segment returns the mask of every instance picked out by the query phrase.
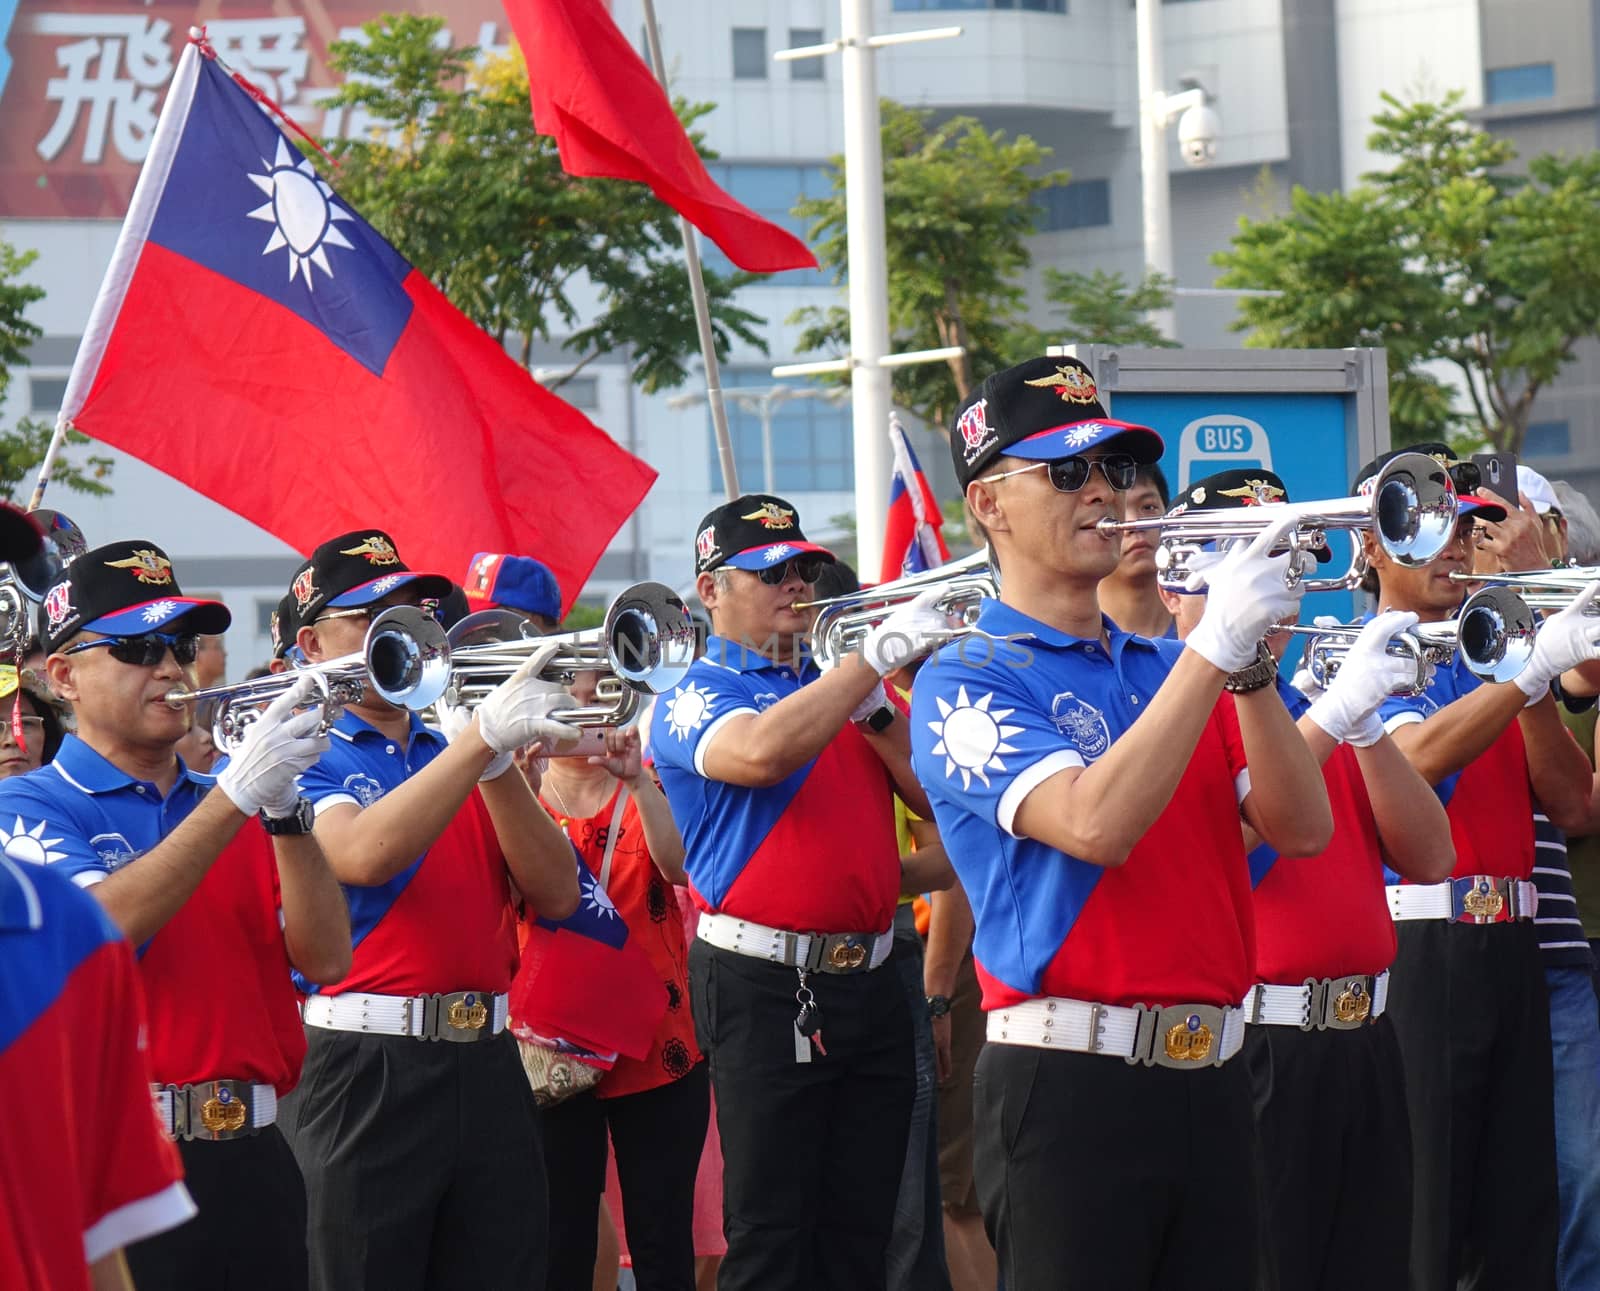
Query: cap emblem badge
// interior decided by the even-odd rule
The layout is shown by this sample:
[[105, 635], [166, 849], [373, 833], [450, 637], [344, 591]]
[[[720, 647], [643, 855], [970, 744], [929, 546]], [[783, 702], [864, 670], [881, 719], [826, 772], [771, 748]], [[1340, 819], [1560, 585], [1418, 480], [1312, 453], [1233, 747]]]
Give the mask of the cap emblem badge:
[[715, 558], [718, 553], [718, 548], [714, 526], [707, 526], [698, 535], [696, 541], [697, 559], [702, 565]]
[[130, 570], [139, 583], [150, 585], [172, 584], [171, 562], [152, 549], [136, 549], [130, 556], [121, 560], [104, 562], [110, 568]]
[[314, 570], [309, 566], [296, 576], [291, 591], [298, 609], [304, 611], [315, 598], [317, 593], [314, 581]]
[[1218, 489], [1219, 495], [1241, 499], [1241, 506], [1267, 505], [1281, 501], [1285, 496], [1285, 490], [1264, 479], [1246, 479], [1242, 486], [1232, 489]]
[[759, 522], [763, 528], [773, 530], [793, 528], [795, 520], [795, 514], [793, 510], [769, 501], [762, 504], [755, 511], [741, 516], [742, 520]]
[[956, 427], [965, 447], [964, 460], [969, 466], [997, 437], [986, 421], [987, 397], [978, 400], [963, 411], [957, 420]]
[[1063, 402], [1087, 404], [1097, 401], [1097, 388], [1092, 378], [1084, 370], [1060, 364], [1050, 376], [1024, 381], [1025, 385], [1037, 388], [1053, 389]]
[[44, 606], [49, 631], [54, 632], [75, 612], [71, 602], [71, 586], [69, 582], [63, 581], [54, 585], [47, 594], [44, 601]]
[[365, 556], [370, 564], [382, 566], [399, 564], [399, 557], [392, 543], [382, 535], [371, 535], [353, 548], [341, 550], [340, 554]]

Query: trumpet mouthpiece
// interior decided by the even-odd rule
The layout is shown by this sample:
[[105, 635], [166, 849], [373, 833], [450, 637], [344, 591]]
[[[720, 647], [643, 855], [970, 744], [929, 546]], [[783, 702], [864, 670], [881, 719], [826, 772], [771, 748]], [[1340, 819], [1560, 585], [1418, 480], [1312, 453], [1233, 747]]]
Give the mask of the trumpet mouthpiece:
[[163, 699], [169, 706], [178, 707], [192, 699], [194, 692], [186, 688], [179, 687], [167, 692]]

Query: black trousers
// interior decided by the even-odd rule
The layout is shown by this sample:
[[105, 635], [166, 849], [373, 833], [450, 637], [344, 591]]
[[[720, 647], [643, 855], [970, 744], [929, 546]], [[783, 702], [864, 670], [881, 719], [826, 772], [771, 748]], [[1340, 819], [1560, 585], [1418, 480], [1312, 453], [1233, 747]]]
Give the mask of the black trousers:
[[974, 1091], [974, 1167], [979, 1201], [1006, 1291], [1233, 1291], [1251, 1287], [1256, 1267], [1258, 1180], [1248, 1072], [1238, 1055], [1220, 1068], [1186, 1071], [1129, 1064], [1118, 1058], [989, 1042], [978, 1060]]
[[608, 1133], [616, 1157], [629, 1248], [637, 1291], [695, 1291], [695, 1258], [693, 1236], [694, 1187], [709, 1120], [709, 1076], [703, 1061], [682, 1078], [651, 1090], [601, 1100], [589, 1091], [542, 1110], [544, 1157], [550, 1180], [548, 1291], [591, 1291], [596, 1258], [598, 1205], [605, 1189]]
[[309, 1050], [299, 1087], [281, 1104], [284, 1130], [304, 1173], [309, 1210], [308, 1241], [313, 1291], [537, 1291], [543, 1284], [547, 1221], [545, 1183], [536, 1106], [511, 1033], [472, 1043], [435, 1042], [308, 1028]]
[[1400, 1053], [1387, 1013], [1372, 1024], [1348, 1031], [1302, 1031], [1292, 1026], [1249, 1026], [1241, 1058], [1251, 1076], [1262, 1171], [1261, 1260], [1257, 1285], [1267, 1291], [1407, 1291], [1412, 1199], [1411, 1145]]
[[186, 1185], [200, 1213], [187, 1223], [127, 1247], [126, 1254], [135, 1285], [155, 1291], [303, 1291], [307, 1287], [306, 1194], [300, 1171], [280, 1131], [273, 1125], [255, 1135], [227, 1141], [178, 1141]]
[[1413, 1291], [1450, 1291], [1459, 1283], [1483, 1291], [1543, 1291], [1554, 1286], [1558, 1212], [1554, 1138], [1552, 1055], [1548, 1000], [1534, 926], [1530, 923], [1472, 926], [1420, 919], [1397, 924], [1398, 954], [1392, 970], [1388, 1010], [1402, 1054], [1413, 1145], [1414, 1193], [1411, 1265]]
[[797, 972], [710, 946], [697, 938], [690, 951], [691, 991], [698, 1042], [709, 1058], [724, 1160], [724, 1228], [729, 1248], [719, 1271], [718, 1291], [818, 1291], [819, 1287], [879, 1291], [885, 1286], [886, 1254], [905, 1155], [915, 1083], [911, 1024], [905, 992], [892, 964], [851, 976], [812, 973], [809, 981], [822, 1015], [821, 1035], [828, 1054], [796, 1063], [795, 1031]]

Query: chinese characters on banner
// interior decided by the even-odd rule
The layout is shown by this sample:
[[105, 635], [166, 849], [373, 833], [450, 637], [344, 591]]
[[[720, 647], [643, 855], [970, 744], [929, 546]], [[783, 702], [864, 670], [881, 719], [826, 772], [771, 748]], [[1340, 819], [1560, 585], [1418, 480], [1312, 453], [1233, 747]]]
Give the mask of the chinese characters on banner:
[[443, 39], [476, 44], [486, 53], [502, 53], [509, 39], [498, 0], [454, 0], [447, 6], [415, 0], [289, 0], [289, 4], [262, 1], [258, 15], [230, 4], [224, 19], [217, 4], [67, 3], [25, 0], [13, 7], [0, 0], [0, 199], [0, 218], [119, 218], [124, 214], [188, 28], [203, 24], [220, 57], [278, 103], [313, 137], [357, 138], [371, 129], [363, 111], [322, 106], [337, 81], [326, 62], [331, 41], [360, 38], [360, 24], [387, 11], [445, 12]]

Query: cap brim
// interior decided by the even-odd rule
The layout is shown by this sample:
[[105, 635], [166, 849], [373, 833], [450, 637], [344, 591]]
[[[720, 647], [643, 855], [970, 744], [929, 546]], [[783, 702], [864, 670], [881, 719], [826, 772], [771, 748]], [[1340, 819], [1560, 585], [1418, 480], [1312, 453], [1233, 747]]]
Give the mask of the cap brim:
[[1113, 445], [1130, 454], [1141, 466], [1159, 462], [1164, 450], [1164, 442], [1152, 428], [1110, 419], [1095, 418], [1066, 424], [1036, 433], [1002, 448], [1001, 454], [1032, 460], [1050, 461], [1078, 455], [1090, 449]]
[[819, 545], [803, 541], [777, 543], [748, 548], [731, 556], [724, 562], [726, 566], [748, 571], [757, 571], [804, 554], [815, 554], [831, 562], [837, 560], [832, 552]]
[[1475, 515], [1485, 520], [1496, 522], [1504, 520], [1508, 514], [1506, 508], [1499, 503], [1475, 494], [1459, 494], [1458, 499], [1458, 516]]
[[414, 586], [420, 596], [442, 598], [449, 593], [452, 583], [446, 576], [435, 574], [406, 572], [385, 575], [357, 586], [329, 599], [324, 608], [350, 608], [368, 605], [390, 594], [401, 587]]
[[43, 537], [37, 525], [27, 514], [10, 505], [0, 504], [0, 560], [13, 563], [27, 559], [40, 551], [43, 545]]
[[179, 597], [168, 597], [141, 603], [85, 623], [78, 629], [110, 636], [129, 636], [168, 630], [181, 621], [184, 631], [207, 635], [222, 634], [231, 625], [231, 612], [221, 602]]

